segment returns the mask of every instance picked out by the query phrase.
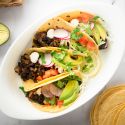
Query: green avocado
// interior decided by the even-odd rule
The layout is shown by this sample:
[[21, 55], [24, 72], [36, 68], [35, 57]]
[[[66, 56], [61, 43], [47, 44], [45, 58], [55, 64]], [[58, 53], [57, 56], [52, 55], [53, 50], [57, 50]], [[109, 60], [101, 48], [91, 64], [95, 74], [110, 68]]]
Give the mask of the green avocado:
[[98, 23], [96, 23], [95, 26], [97, 30], [98, 30], [100, 35], [103, 40], [105, 40], [107, 36], [105, 28], [100, 24]]
[[78, 81], [74, 80], [72, 80], [68, 82], [65, 87], [59, 99], [60, 100], [65, 100], [71, 97], [75, 91], [78, 91], [79, 87]]
[[97, 44], [101, 44], [98, 42], [102, 41], [100, 39], [100, 33], [96, 26], [95, 26], [93, 30], [92, 29], [92, 33], [95, 39]]
[[71, 97], [65, 100], [64, 101], [63, 105], [66, 106], [70, 104], [76, 100], [78, 96], [78, 92], [76, 90]]
[[71, 62], [73, 66], [74, 65], [81, 65], [79, 64], [83, 63], [83, 57], [78, 55], [74, 56], [68, 54], [64, 59], [64, 62]]

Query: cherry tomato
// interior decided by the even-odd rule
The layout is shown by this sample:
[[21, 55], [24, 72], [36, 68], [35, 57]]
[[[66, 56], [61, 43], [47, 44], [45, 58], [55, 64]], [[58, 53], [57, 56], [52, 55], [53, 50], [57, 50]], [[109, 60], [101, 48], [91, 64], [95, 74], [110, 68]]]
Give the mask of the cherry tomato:
[[42, 76], [38, 76], [36, 79], [39, 81], [43, 80]]
[[90, 41], [87, 43], [87, 48], [90, 50], [95, 50], [95, 43], [94, 43]]
[[88, 38], [84, 36], [85, 37], [80, 38], [79, 41], [81, 44], [86, 46], [88, 42]]
[[81, 16], [79, 17], [78, 18], [79, 21], [84, 23], [88, 23], [91, 18], [92, 20], [93, 16], [93, 15], [83, 12]]
[[58, 74], [58, 70], [52, 69], [50, 69], [51, 76], [52, 75], [54, 76]]
[[57, 104], [59, 107], [63, 107], [62, 106], [64, 102], [63, 100], [57, 100]]

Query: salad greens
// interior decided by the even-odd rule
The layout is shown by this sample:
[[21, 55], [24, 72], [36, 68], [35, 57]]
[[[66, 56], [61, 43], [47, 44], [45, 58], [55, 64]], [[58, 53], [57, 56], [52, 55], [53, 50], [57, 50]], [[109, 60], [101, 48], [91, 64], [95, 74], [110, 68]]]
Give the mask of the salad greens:
[[93, 17], [91, 21], [97, 21], [97, 19], [101, 18], [98, 16], [94, 16], [94, 19]]
[[92, 57], [90, 56], [86, 56], [88, 57], [85, 57], [86, 62], [88, 63], [92, 63], [93, 61]]
[[54, 95], [54, 97], [50, 99], [51, 98], [45, 98], [45, 100], [48, 104], [53, 105], [57, 104], [56, 103], [56, 97]]
[[57, 53], [56, 51], [53, 51], [51, 54], [53, 57], [59, 61], [62, 61], [67, 54], [65, 51], [61, 51], [61, 53]]
[[76, 40], [76, 41], [80, 39], [83, 35], [84, 34], [80, 33], [80, 27], [79, 29], [78, 27], [74, 29], [71, 33], [71, 39]]
[[71, 75], [61, 80], [54, 83], [57, 87], [61, 89], [65, 87], [68, 82], [69, 81], [74, 80], [78, 81], [79, 85], [83, 82], [82, 81], [81, 78], [80, 78], [74, 74], [75, 75]]

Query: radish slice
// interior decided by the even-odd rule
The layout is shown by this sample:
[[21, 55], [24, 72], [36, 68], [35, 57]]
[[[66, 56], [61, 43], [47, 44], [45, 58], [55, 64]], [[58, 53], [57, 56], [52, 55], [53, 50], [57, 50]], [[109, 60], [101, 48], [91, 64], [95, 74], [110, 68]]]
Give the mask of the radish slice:
[[54, 37], [59, 38], [67, 38], [69, 36], [69, 32], [63, 29], [56, 29], [54, 33]]
[[43, 65], [46, 67], [51, 67], [55, 64], [51, 62], [49, 65]]
[[68, 36], [63, 38], [59, 38], [62, 40], [69, 40], [70, 38], [70, 33], [68, 33]]
[[90, 25], [91, 31], [94, 27], [94, 23], [91, 23]]
[[51, 64], [51, 60], [52, 60], [51, 54], [45, 54], [45, 62], [47, 62], [43, 65], [45, 66]]

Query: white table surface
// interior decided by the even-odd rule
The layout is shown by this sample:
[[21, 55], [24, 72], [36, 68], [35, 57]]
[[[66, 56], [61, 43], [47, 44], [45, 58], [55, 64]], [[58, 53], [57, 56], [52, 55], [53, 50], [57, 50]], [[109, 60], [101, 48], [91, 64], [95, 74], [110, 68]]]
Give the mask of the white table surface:
[[[22, 31], [35, 21], [39, 19], [39, 18], [48, 14], [55, 10], [71, 4], [71, 3], [74, 4], [77, 2], [82, 1], [92, 1], [92, 0], [29, 0], [25, 0], [24, 5], [20, 7], [8, 8], [0, 8], [0, 22], [4, 22], [11, 30], [11, 38], [5, 45], [1, 46], [0, 47], [0, 64], [2, 60], [8, 49], [12, 43]], [[72, 112], [60, 117], [48, 120], [38, 121], [28, 121], [13, 119], [8, 117], [1, 112], [0, 113], [0, 125], [53, 125], [57, 124], [62, 125], [90, 125], [89, 120], [89, 114], [92, 103], [94, 99], [91, 100], [83, 106]], [[125, 54], [123, 58], [123, 59], [117, 71], [113, 77], [108, 84], [108, 85], [112, 85], [118, 83], [124, 83], [125, 81], [124, 73], [125, 69]], [[124, 8], [125, 6], [125, 0], [93, 0], [94, 1], [104, 2], [105, 3], [106, 2], [110, 4], [118, 4], [123, 11], [125, 10]]]

